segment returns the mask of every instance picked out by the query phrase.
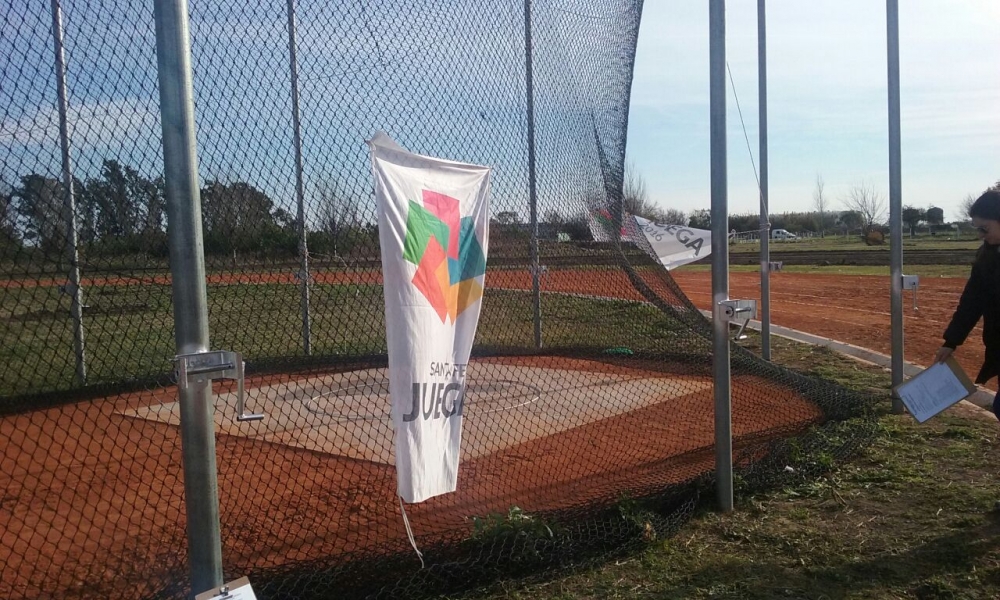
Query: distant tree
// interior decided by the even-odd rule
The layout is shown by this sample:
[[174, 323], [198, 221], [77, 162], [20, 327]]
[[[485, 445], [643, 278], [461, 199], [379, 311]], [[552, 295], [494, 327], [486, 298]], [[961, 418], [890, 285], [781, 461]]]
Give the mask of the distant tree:
[[144, 233], [158, 232], [166, 230], [165, 223], [166, 199], [165, 190], [165, 184], [163, 176], [159, 176], [153, 179], [151, 188], [146, 188], [148, 193], [144, 199], [146, 202], [146, 216], [144, 229]]
[[87, 179], [85, 192], [81, 196], [81, 205], [84, 239], [91, 237], [102, 238], [128, 238], [139, 234], [162, 230], [165, 204], [161, 177], [158, 182], [143, 177], [136, 169], [120, 163], [116, 160], [103, 160], [100, 178]]
[[581, 212], [571, 216], [567, 216], [558, 210], [554, 209], [550, 209], [545, 212], [543, 221], [558, 227], [558, 233], [564, 233], [569, 235], [571, 240], [583, 240], [590, 239], [591, 235], [586, 215]]
[[849, 191], [843, 202], [846, 208], [857, 213], [861, 216], [862, 237], [864, 237], [876, 226], [884, 223], [887, 206], [885, 197], [875, 189], [873, 184], [863, 182], [854, 185]]
[[16, 207], [14, 203], [13, 188], [4, 183], [0, 183], [0, 249], [19, 243], [19, 233], [17, 227]]
[[751, 213], [742, 213], [744, 214], [729, 215], [728, 222], [728, 226], [730, 230], [735, 230], [738, 232], [754, 231], [759, 230], [759, 215]]
[[34, 173], [20, 177], [20, 186], [14, 189], [12, 195], [16, 202], [17, 212], [23, 223], [23, 231], [24, 239], [50, 253], [57, 253], [63, 249], [66, 239], [66, 224], [64, 216], [65, 188], [59, 180]]
[[520, 217], [516, 211], [502, 211], [497, 213], [494, 219], [499, 225], [512, 225], [519, 224], [521, 221]]
[[687, 216], [684, 211], [672, 208], [668, 208], [663, 211], [658, 222], [663, 224], [684, 225], [687, 223]]
[[261, 243], [266, 238], [273, 241], [276, 234], [281, 228], [275, 218], [273, 201], [262, 191], [248, 183], [239, 181], [227, 184], [214, 180], [209, 180], [201, 191], [202, 209], [206, 250], [212, 252], [228, 252], [234, 250], [265, 250]]
[[944, 212], [942, 208], [931, 206], [926, 211], [926, 221], [933, 226], [941, 226], [944, 222]]
[[691, 212], [688, 222], [688, 226], [693, 228], [706, 230], [711, 229], [711, 211], [706, 209], [699, 209]]
[[926, 220], [926, 211], [910, 206], [904, 206], [902, 209], [902, 221], [908, 225], [910, 229], [910, 238], [914, 237], [916, 228], [918, 227], [920, 223]]
[[838, 223], [848, 232], [854, 229], [862, 227], [864, 219], [858, 211], [850, 210], [841, 212], [838, 218]]
[[[972, 194], [967, 194], [960, 204], [961, 220], [969, 220], [969, 213], [973, 204], [977, 198], [977, 197]], [[1000, 185], [1000, 182], [997, 183]]]
[[639, 216], [658, 223], [666, 223], [683, 218], [683, 212], [675, 211], [669, 215], [669, 210], [665, 210], [650, 199], [644, 179], [637, 171], [633, 163], [630, 162], [626, 164], [622, 191], [623, 195], [624, 211], [629, 214]]
[[320, 223], [320, 228], [330, 236], [331, 250], [335, 258], [347, 253], [353, 245], [348, 242], [361, 224], [360, 203], [356, 196], [339, 191], [335, 181], [321, 180], [316, 188], [319, 197]]
[[817, 175], [815, 190], [813, 196], [814, 206], [819, 215], [819, 229], [821, 238], [825, 237], [826, 219], [826, 215], [828, 208], [828, 201], [824, 193], [825, 183], [821, 175]]
[[641, 175], [637, 172], [634, 163], [628, 161], [625, 166], [622, 193], [625, 212], [647, 218], [650, 206], [648, 194], [645, 182]]
[[558, 226], [567, 222], [568, 220], [559, 210], [550, 208], [545, 211], [543, 217], [543, 222]]

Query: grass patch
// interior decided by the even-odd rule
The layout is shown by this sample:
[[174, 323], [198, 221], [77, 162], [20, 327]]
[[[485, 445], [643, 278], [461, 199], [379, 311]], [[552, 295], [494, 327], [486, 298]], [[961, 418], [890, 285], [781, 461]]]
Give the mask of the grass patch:
[[[844, 236], [836, 236], [829, 235], [823, 238], [804, 238], [794, 241], [772, 240], [768, 247], [773, 251], [887, 251], [890, 247], [889, 243], [879, 246], [868, 246], [858, 235]], [[971, 229], [961, 235], [948, 234], [928, 235], [919, 235], [915, 237], [904, 236], [902, 245], [904, 249], [919, 250], [934, 250], [973, 249], [978, 247], [981, 243]], [[730, 244], [730, 253], [742, 253], [759, 252], [760, 246], [758, 242]]]
[[[131, 379], [150, 379], [170, 372], [174, 353], [174, 328], [170, 286], [138, 284], [88, 289], [83, 317], [88, 384], [113, 383]], [[73, 388], [75, 361], [69, 297], [54, 287], [6, 288], [0, 299], [0, 397]], [[303, 356], [299, 287], [293, 284], [208, 285], [209, 325], [212, 347], [240, 351], [252, 368], [255, 361]], [[542, 299], [543, 339], [547, 348], [610, 348], [625, 345], [636, 351], [660, 349], [692, 337], [683, 326], [652, 306], [634, 302], [545, 294]], [[331, 357], [379, 356], [386, 353], [384, 303], [381, 286], [315, 284], [311, 289], [311, 339], [313, 355]], [[480, 347], [534, 348], [534, 326], [530, 292], [487, 290], [475, 343]]]
[[[821, 266], [817, 265], [785, 265], [781, 272], [788, 273], [863, 276], [890, 276], [890, 266], [840, 265]], [[952, 265], [908, 265], [904, 268], [906, 273], [931, 278], [967, 278], [972, 266]], [[675, 271], [684, 272], [711, 272], [711, 264], [706, 262], [697, 264], [691, 264], [680, 267]], [[759, 273], [761, 268], [757, 265], [729, 265], [729, 272], [744, 273], [748, 272]]]
[[[835, 599], [930, 598], [989, 599], [1000, 597], [1000, 519], [991, 509], [1000, 496], [996, 460], [1000, 445], [997, 423], [951, 410], [920, 426], [907, 415], [881, 414], [877, 440], [850, 463], [833, 464], [819, 477], [801, 478], [778, 490], [738, 496], [736, 510], [728, 515], [703, 509], [674, 536], [653, 541], [637, 552], [557, 577], [504, 583], [462, 596], [466, 598], [555, 600], [600, 598], [633, 599]], [[888, 391], [891, 377], [885, 369], [775, 337], [771, 347], [775, 361], [807, 373], [828, 375], [854, 389]]]

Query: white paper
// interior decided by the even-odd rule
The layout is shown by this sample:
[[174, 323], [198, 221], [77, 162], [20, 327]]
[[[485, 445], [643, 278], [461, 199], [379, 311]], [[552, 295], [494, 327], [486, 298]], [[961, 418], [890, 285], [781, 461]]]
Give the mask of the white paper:
[[909, 411], [918, 422], [923, 422], [970, 395], [969, 391], [948, 365], [940, 362], [935, 364], [896, 388], [901, 399]]
[[224, 586], [197, 595], [195, 600], [257, 600], [249, 580], [245, 577], [232, 581]]

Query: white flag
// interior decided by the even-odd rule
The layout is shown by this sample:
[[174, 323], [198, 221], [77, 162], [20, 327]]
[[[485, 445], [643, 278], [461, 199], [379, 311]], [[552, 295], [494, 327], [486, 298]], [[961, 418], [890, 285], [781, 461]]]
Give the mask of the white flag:
[[369, 142], [378, 208], [386, 316], [391, 407], [394, 428], [398, 493], [405, 502], [417, 502], [456, 490], [467, 366], [478, 323], [483, 293], [488, 243], [490, 168], [410, 154], [380, 132]]
[[634, 216], [636, 226], [643, 234], [658, 259], [668, 270], [693, 262], [711, 254], [711, 231], [691, 228], [677, 225], [659, 224], [638, 216]]

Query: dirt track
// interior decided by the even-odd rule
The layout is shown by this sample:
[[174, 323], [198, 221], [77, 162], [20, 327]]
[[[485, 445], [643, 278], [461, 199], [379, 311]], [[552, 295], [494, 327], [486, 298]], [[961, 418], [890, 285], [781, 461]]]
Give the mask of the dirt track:
[[[771, 313], [772, 323], [889, 354], [891, 349], [890, 302], [890, 281], [888, 276], [856, 276], [790, 273], [777, 272], [771, 274]], [[906, 361], [927, 366], [942, 343], [941, 336], [953, 313], [965, 283], [965, 278], [936, 278], [922, 277], [917, 295], [917, 311], [913, 307], [912, 292], [904, 292], [904, 353]], [[711, 303], [711, 276], [709, 272], [681, 272], [674, 275], [681, 288], [699, 308], [708, 309]], [[955, 356], [973, 379], [978, 372], [984, 357], [981, 326], [977, 326]], [[730, 278], [730, 298], [760, 299], [760, 279], [758, 273], [731, 273]], [[989, 386], [996, 391], [995, 378]], [[956, 272], [968, 271], [956, 266]]]
[[[890, 281], [888, 276], [834, 275], [775, 272], [771, 274], [771, 322], [775, 324], [889, 354], [891, 349], [890, 303]], [[904, 360], [920, 365], [928, 365], [943, 341], [941, 336], [949, 321], [965, 284], [965, 277], [945, 278], [923, 277], [917, 292], [917, 310], [913, 309], [913, 294], [904, 291]], [[543, 291], [600, 295], [642, 300], [623, 273], [600, 271], [600, 277], [582, 270], [549, 271], [543, 282]], [[699, 309], [711, 309], [711, 272], [673, 272], [676, 283]], [[973, 379], [978, 372], [985, 354], [981, 325], [976, 327], [955, 357]], [[730, 298], [760, 300], [760, 278], [758, 273], [730, 273]], [[523, 271], [498, 272], [490, 283], [530, 290], [530, 277]], [[956, 272], [964, 275], [967, 270], [956, 266]], [[995, 378], [989, 385], [996, 391]]]

